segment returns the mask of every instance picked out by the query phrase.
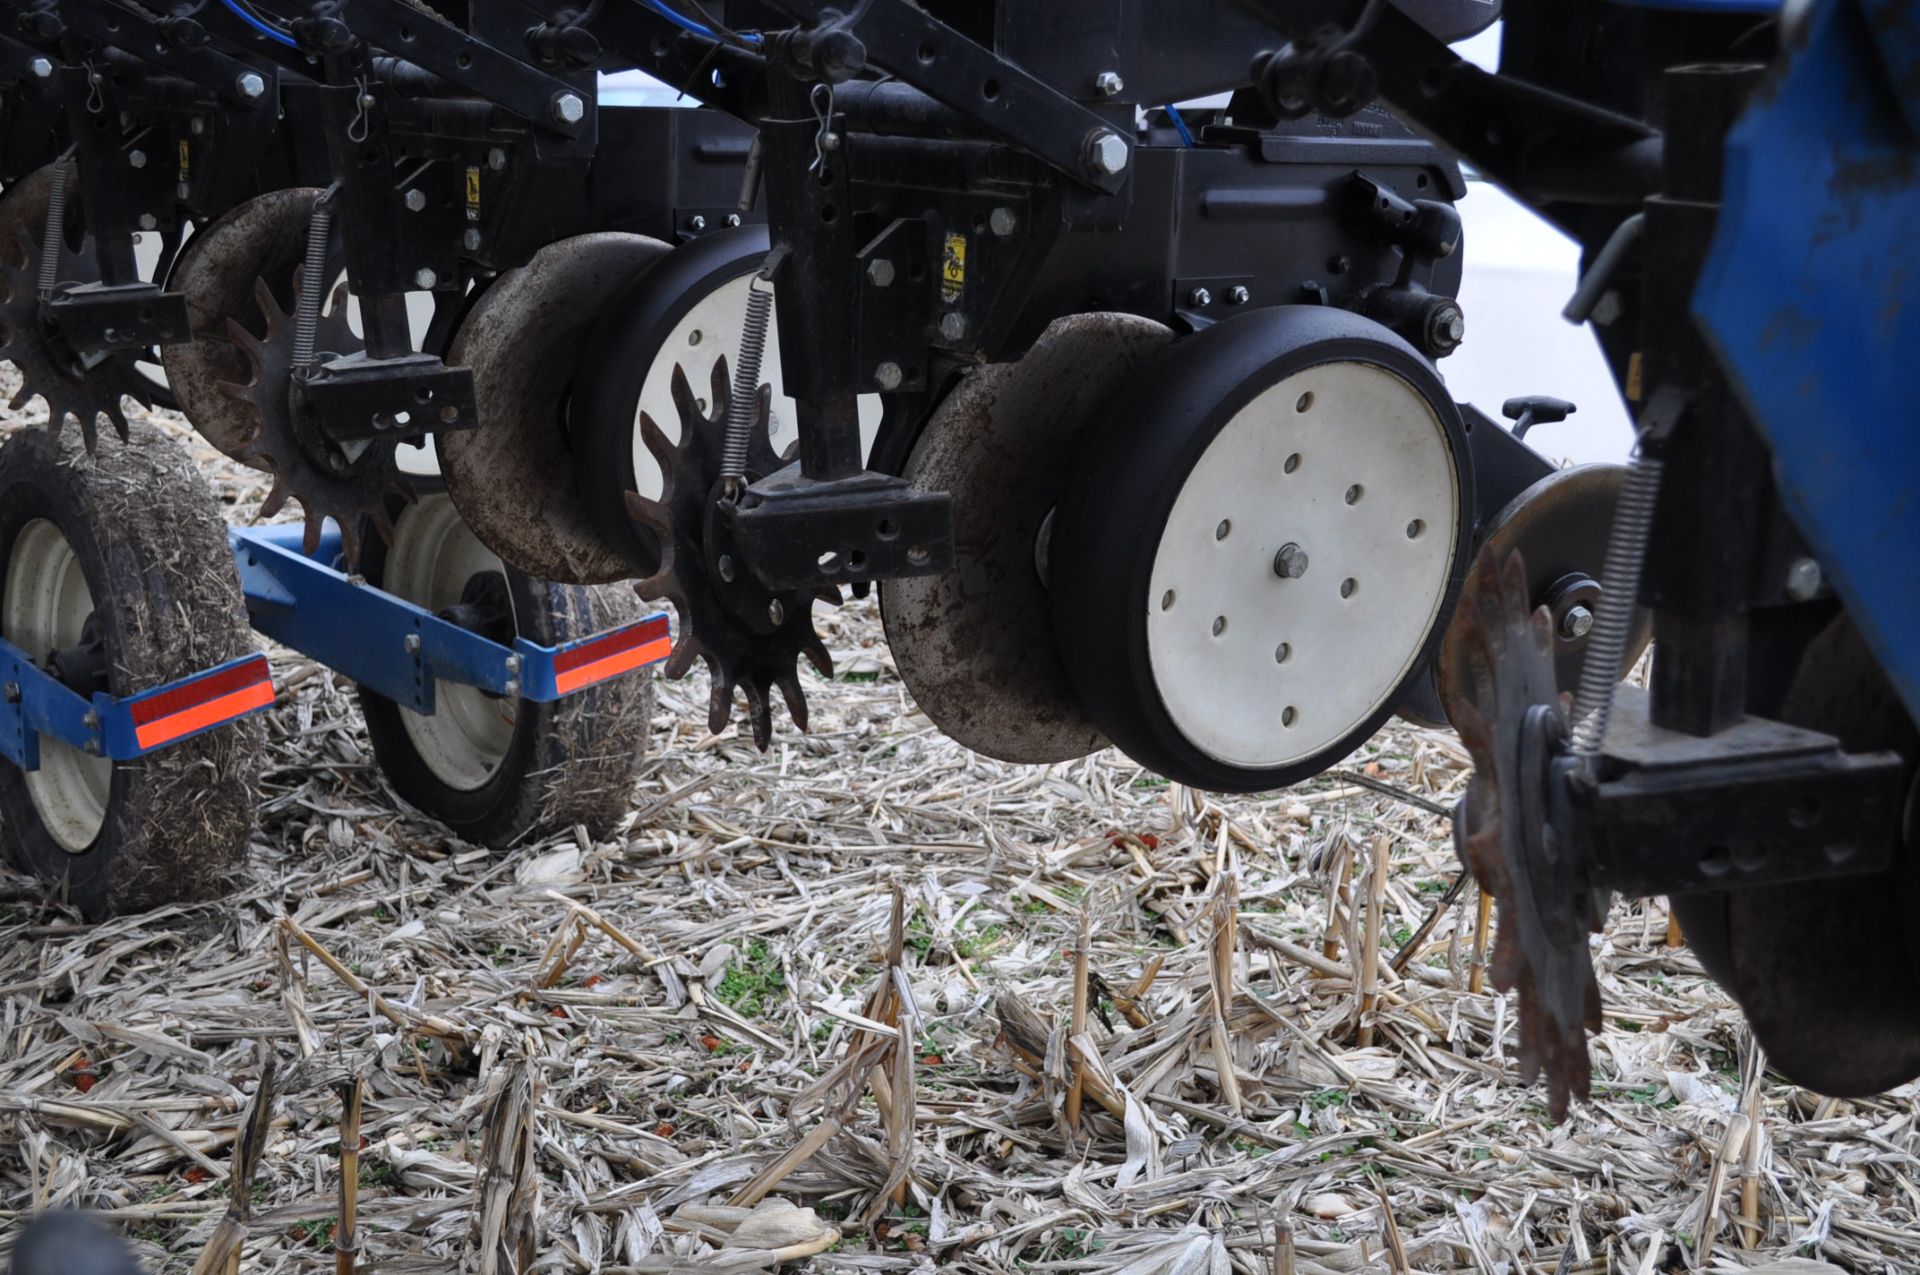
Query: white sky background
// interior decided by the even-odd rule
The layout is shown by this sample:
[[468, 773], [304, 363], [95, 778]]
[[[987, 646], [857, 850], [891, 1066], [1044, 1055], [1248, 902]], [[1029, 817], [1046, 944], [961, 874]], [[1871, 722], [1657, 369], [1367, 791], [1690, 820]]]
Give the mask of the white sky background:
[[[1462, 204], [1466, 260], [1460, 301], [1467, 318], [1467, 338], [1460, 350], [1439, 364], [1453, 395], [1504, 423], [1499, 407], [1507, 398], [1542, 393], [1575, 402], [1579, 411], [1565, 423], [1540, 427], [1528, 435], [1530, 444], [1556, 462], [1624, 461], [1632, 438], [1629, 422], [1610, 374], [1589, 331], [1572, 327], [1558, 316], [1577, 280], [1578, 246], [1490, 183], [1475, 181]], [[603, 79], [603, 100], [622, 104], [675, 104], [676, 93], [634, 71]], [[1491, 70], [1497, 66], [1500, 28], [1496, 26], [1456, 47], [1463, 56]]]

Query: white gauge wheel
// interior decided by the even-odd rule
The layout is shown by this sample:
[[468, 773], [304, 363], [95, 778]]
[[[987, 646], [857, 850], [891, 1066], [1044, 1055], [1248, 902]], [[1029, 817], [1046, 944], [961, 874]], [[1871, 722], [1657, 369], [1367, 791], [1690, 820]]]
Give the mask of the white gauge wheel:
[[[392, 547], [387, 551], [381, 584], [386, 591], [436, 614], [458, 603], [469, 580], [478, 573], [506, 573], [506, 566], [472, 534], [445, 493], [432, 491], [405, 508], [396, 520]], [[496, 775], [512, 744], [520, 701], [513, 697], [492, 697], [469, 685], [440, 681], [435, 688], [436, 712], [427, 716], [402, 707], [401, 720], [406, 734], [426, 767], [445, 785], [469, 793], [485, 786]]]
[[[0, 634], [40, 664], [55, 650], [78, 644], [94, 605], [79, 559], [61, 531], [50, 521], [35, 518], [24, 526], [7, 561], [4, 589], [0, 594]], [[112, 761], [90, 755], [51, 735], [39, 737], [40, 767], [25, 776], [27, 793], [51, 837], [69, 853], [83, 853], [97, 840], [106, 819], [112, 780]]]
[[1261, 392], [1224, 425], [1194, 465], [1175, 500], [1154, 554], [1147, 608], [1147, 650], [1154, 685], [1171, 720], [1196, 748], [1224, 764], [1265, 769], [1294, 765], [1330, 749], [1376, 713], [1406, 678], [1428, 643], [1452, 580], [1461, 511], [1459, 480], [1446, 430], [1426, 400], [1399, 376], [1373, 363], [1333, 362], [1299, 371]]
[[[632, 433], [632, 466], [638, 494], [658, 500], [665, 484], [658, 464], [644, 444], [638, 422], [640, 413], [648, 414], [671, 442], [679, 442], [679, 421], [670, 388], [675, 365], [683, 368], [703, 413], [710, 409], [706, 394], [715, 360], [725, 357], [731, 370], [737, 367], [754, 265], [745, 272], [722, 282], [697, 300], [668, 332], [648, 370], [637, 405]], [[769, 430], [773, 452], [781, 455], [798, 438], [796, 403], [783, 392], [777, 303], [771, 312], [760, 372], [761, 383], [773, 385]], [[881, 395], [870, 394], [859, 397], [861, 456], [868, 455], [882, 419], [883, 405]]]

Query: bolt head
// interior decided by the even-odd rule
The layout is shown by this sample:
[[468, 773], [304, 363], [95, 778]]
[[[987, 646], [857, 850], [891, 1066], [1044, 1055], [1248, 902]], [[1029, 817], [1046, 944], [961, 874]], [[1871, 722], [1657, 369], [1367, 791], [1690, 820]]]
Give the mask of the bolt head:
[[1095, 132], [1088, 142], [1088, 165], [1094, 174], [1101, 177], [1115, 176], [1126, 171], [1130, 158], [1130, 152], [1125, 139], [1115, 132], [1103, 129]]
[[1213, 303], [1213, 295], [1207, 287], [1195, 287], [1189, 294], [1189, 304], [1198, 307], [1207, 307]]
[[188, 182], [178, 182], [176, 188], [176, 192], [177, 198], [184, 200], [189, 198], [191, 193], [191, 188]]
[[966, 336], [968, 326], [965, 315], [956, 311], [949, 311], [942, 316], [939, 325], [939, 333], [942, 338], [949, 341], [959, 341]]
[[143, 230], [151, 231], [157, 228], [157, 219], [152, 213], [141, 213], [138, 218], [138, 223]]
[[1227, 293], [1227, 300], [1230, 305], [1245, 305], [1250, 299], [1250, 290], [1243, 285], [1234, 285]]
[[22, 691], [20, 685], [16, 682], [6, 682], [0, 694], [4, 696], [5, 703], [19, 703], [22, 698]]
[[206, 123], [204, 118], [196, 116], [191, 119], [190, 124], [190, 132], [194, 135], [203, 135], [206, 129]]
[[780, 599], [776, 598], [769, 601], [768, 608], [768, 618], [771, 623], [777, 626], [783, 624], [785, 617], [784, 607]]
[[718, 572], [723, 582], [730, 583], [734, 582], [737, 577], [737, 571], [733, 559], [728, 555], [720, 555], [717, 565]]
[[517, 675], [520, 671], [522, 666], [521, 657], [517, 654], [509, 654], [502, 663], [508, 673]]
[[236, 77], [235, 87], [240, 96], [249, 100], [259, 99], [264, 93], [266, 88], [265, 78], [255, 71], [245, 71]]
[[1103, 71], [1095, 77], [1095, 88], [1102, 96], [1111, 97], [1118, 95], [1124, 89], [1124, 81], [1118, 73], [1113, 71]]
[[53, 73], [54, 68], [52, 62], [47, 57], [37, 56], [29, 62], [29, 71], [34, 78], [44, 79], [50, 77]]
[[411, 633], [405, 635], [403, 639], [403, 648], [408, 655], [419, 655], [423, 644], [419, 634]]
[[507, 161], [505, 150], [497, 146], [489, 149], [486, 163], [491, 171], [499, 171], [505, 168]]
[[696, 214], [689, 219], [689, 225], [692, 230], [696, 232], [704, 231], [707, 227], [707, 219], [702, 215]]
[[731, 213], [726, 216], [725, 223], [729, 228], [739, 227], [742, 223], [740, 215], [736, 213]]
[[417, 287], [423, 290], [431, 290], [437, 283], [437, 275], [432, 269], [423, 267], [415, 271], [414, 280]]
[[503, 692], [505, 696], [511, 698], [518, 697], [520, 693], [520, 681], [516, 678], [510, 678], [504, 683]]
[[1309, 563], [1308, 555], [1298, 544], [1290, 542], [1281, 547], [1276, 555], [1273, 566], [1275, 574], [1282, 579], [1300, 579], [1306, 573]]
[[147, 162], [147, 157], [144, 151], [136, 149], [128, 153], [128, 161], [131, 167], [138, 169], [144, 168]]
[[424, 192], [417, 188], [406, 190], [403, 198], [403, 202], [408, 211], [419, 212], [424, 210], [427, 204], [427, 198]]
[[884, 391], [892, 391], [898, 389], [903, 380], [902, 370], [896, 362], [887, 361], [879, 364], [876, 368], [874, 378], [879, 387]]
[[1568, 640], [1577, 640], [1586, 636], [1592, 629], [1595, 617], [1591, 609], [1584, 605], [1575, 605], [1567, 610], [1562, 616], [1559, 623], [1559, 633], [1562, 638]]
[[470, 252], [479, 250], [482, 244], [481, 232], [474, 228], [468, 228], [463, 235], [463, 247]]
[[85, 712], [82, 720], [85, 727], [90, 730], [98, 729], [100, 722], [100, 718], [97, 711], [90, 709]]
[[989, 216], [989, 227], [993, 234], [999, 237], [1009, 237], [1016, 228], [1018, 220], [1014, 210], [1008, 207], [1002, 206], [993, 209]]
[[562, 92], [555, 95], [551, 104], [551, 109], [554, 119], [563, 125], [574, 125], [583, 121], [586, 111], [586, 103], [578, 93]]
[[868, 279], [873, 286], [884, 288], [892, 285], [896, 277], [895, 267], [891, 260], [883, 258], [876, 258], [869, 261], [866, 272]]
[[1824, 581], [1822, 568], [1818, 562], [1811, 558], [1799, 558], [1789, 566], [1784, 589], [1790, 598], [1796, 601], [1808, 601], [1820, 592]]

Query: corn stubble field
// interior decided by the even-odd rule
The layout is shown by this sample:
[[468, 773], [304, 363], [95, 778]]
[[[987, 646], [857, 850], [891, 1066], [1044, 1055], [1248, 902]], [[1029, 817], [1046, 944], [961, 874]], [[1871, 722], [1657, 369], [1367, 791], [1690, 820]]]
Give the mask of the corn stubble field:
[[[1920, 1268], [1920, 1140], [1913, 1087], [1869, 1101], [1826, 1101], [1769, 1076], [1728, 1000], [1668, 938], [1662, 903], [1622, 903], [1593, 949], [1607, 1008], [1591, 1100], [1558, 1125], [1514, 1072], [1514, 1001], [1477, 985], [1475, 891], [1445, 903], [1457, 870], [1443, 817], [1469, 773], [1452, 735], [1394, 725], [1333, 774], [1266, 798], [1214, 798], [1169, 786], [1112, 752], [1050, 768], [1005, 767], [965, 752], [918, 715], [888, 661], [875, 608], [860, 602], [820, 621], [838, 676], [806, 674], [814, 732], [779, 729], [771, 752], [704, 731], [705, 676], [663, 686], [630, 827], [598, 845], [570, 835], [498, 854], [460, 843], [397, 801], [373, 764], [350, 685], [278, 649], [260, 827], [247, 871], [224, 900], [83, 926], [10, 868], [0, 875], [0, 1251], [32, 1210], [74, 1205], [100, 1210], [134, 1240], [148, 1269], [269, 1272], [337, 1270], [344, 1148], [359, 1271], [840, 1271], [1389, 1272], [1911, 1271]], [[249, 518], [262, 493], [258, 478], [201, 449], [233, 519]], [[252, 1121], [257, 1164], [235, 1164], [239, 1130]], [[357, 1090], [358, 1138], [340, 1127]]]

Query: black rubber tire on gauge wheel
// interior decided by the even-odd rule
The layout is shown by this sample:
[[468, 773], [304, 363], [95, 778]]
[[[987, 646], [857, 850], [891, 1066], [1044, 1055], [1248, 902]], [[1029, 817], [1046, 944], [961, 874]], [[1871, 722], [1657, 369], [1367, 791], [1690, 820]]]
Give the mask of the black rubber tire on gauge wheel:
[[[1300, 781], [1340, 761], [1378, 728], [1433, 657], [1467, 569], [1473, 490], [1463, 423], [1433, 366], [1386, 328], [1342, 309], [1290, 306], [1245, 313], [1171, 345], [1118, 385], [1100, 417], [1108, 426], [1083, 433], [1054, 518], [1049, 573], [1055, 637], [1081, 704], [1106, 735], [1132, 758], [1176, 781], [1217, 791], [1264, 791]], [[1283, 554], [1300, 574], [1280, 573]]]
[[[149, 424], [134, 421], [128, 443], [88, 457], [71, 430], [55, 441], [39, 429], [25, 429], [0, 444], [0, 634], [38, 660], [78, 640], [89, 613], [107, 656], [106, 691], [121, 698], [250, 654], [256, 649], [214, 494], [186, 451]], [[245, 855], [254, 824], [263, 728], [257, 720], [243, 719], [129, 761], [107, 762], [43, 737], [40, 769], [30, 774], [0, 760], [0, 839], [10, 857], [58, 890], [90, 919], [218, 895]]]
[[[501, 849], [582, 825], [593, 840], [608, 836], [629, 811], [638, 767], [645, 757], [653, 705], [653, 672], [649, 669], [622, 675], [551, 703], [488, 696], [471, 687], [439, 685], [435, 714], [426, 718], [362, 687], [359, 699], [377, 761], [399, 796], [468, 841]], [[439, 614], [462, 600], [488, 596], [511, 605], [510, 627], [490, 634], [510, 642], [515, 635], [547, 647], [582, 638], [640, 617], [643, 607], [629, 585], [578, 586], [539, 581], [503, 563], [468, 530], [436, 479], [415, 479], [418, 500], [394, 511], [395, 534], [391, 546], [372, 533], [365, 535], [361, 569], [368, 582]], [[498, 573], [479, 595], [465, 592], [475, 577]]]

